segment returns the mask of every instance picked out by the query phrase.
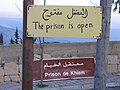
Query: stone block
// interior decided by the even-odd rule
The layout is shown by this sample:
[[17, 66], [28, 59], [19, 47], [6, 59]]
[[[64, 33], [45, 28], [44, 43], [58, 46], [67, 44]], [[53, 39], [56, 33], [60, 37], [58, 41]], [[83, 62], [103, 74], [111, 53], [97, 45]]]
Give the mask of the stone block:
[[4, 82], [4, 76], [0, 76], [0, 82]]
[[14, 56], [12, 57], [3, 57], [3, 61], [4, 59], [5, 63], [9, 63], [14, 62], [17, 64], [19, 63], [19, 57], [18, 56]]
[[0, 76], [4, 76], [4, 72], [3, 68], [0, 67]]
[[20, 81], [20, 77], [17, 75], [13, 76], [10, 76], [12, 82], [13, 80], [13, 82], [16, 81], [14, 82]]
[[43, 59], [50, 59], [51, 57], [51, 55], [47, 54], [43, 54]]
[[[34, 59], [34, 61], [41, 60], [41, 55], [35, 54], [34, 57], [33, 61]], [[51, 55], [47, 54], [43, 54], [43, 59], [50, 59], [51, 57]]]
[[5, 71], [5, 75], [18, 75], [19, 71], [18, 65], [16, 63], [12, 62], [10, 63], [5, 63], [4, 67]]
[[5, 82], [10, 82], [11, 81], [10, 76], [5, 76]]
[[108, 64], [118, 64], [118, 59], [117, 55], [108, 55]]
[[112, 64], [110, 65], [109, 63], [108, 68], [108, 73], [113, 73], [118, 72], [117, 65], [118, 64]]

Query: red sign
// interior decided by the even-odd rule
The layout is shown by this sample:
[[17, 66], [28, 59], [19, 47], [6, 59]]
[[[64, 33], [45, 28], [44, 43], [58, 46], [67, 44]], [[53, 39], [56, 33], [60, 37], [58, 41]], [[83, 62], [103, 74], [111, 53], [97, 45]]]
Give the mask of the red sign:
[[[94, 58], [73, 58], [69, 59], [65, 59], [49, 60], [43, 60], [43, 80], [48, 80], [63, 79], [69, 79], [74, 78], [89, 77], [94, 76], [94, 71], [95, 67]], [[38, 61], [34, 61], [33, 64], [34, 71], [33, 69], [33, 71], [34, 79], [39, 80], [40, 78], [40, 63], [42, 62]]]

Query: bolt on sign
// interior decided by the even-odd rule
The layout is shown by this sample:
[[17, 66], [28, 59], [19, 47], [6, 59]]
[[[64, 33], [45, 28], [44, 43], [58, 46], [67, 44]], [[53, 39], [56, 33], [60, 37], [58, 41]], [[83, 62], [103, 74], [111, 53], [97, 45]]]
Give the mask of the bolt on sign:
[[45, 6], [33, 5], [29, 5], [27, 9], [27, 36], [30, 37], [53, 37], [74, 38], [100, 38], [101, 36], [101, 32], [102, 32], [101, 28], [102, 24], [102, 11], [101, 7], [89, 6]]

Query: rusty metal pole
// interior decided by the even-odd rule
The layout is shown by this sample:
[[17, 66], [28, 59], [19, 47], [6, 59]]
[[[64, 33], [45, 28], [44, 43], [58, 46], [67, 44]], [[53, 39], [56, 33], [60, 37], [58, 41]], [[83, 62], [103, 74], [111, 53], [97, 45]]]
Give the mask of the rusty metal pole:
[[29, 38], [26, 36], [27, 32], [27, 5], [33, 5], [34, 4], [34, 0], [24, 0], [23, 5], [24, 3], [23, 10], [23, 62], [22, 71], [23, 69], [22, 74], [22, 90], [32, 90], [33, 88], [33, 71], [32, 67], [33, 55], [33, 38]]

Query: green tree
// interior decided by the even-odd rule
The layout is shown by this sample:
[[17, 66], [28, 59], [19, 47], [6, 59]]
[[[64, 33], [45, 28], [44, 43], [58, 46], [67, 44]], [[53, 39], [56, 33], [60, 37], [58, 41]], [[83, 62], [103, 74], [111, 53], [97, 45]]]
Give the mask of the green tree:
[[15, 44], [19, 44], [19, 39], [18, 28], [16, 26], [15, 37]]
[[1, 32], [0, 37], [0, 45], [3, 45], [3, 36]]
[[11, 38], [10, 40], [10, 44], [15, 44], [15, 41]]
[[18, 28], [16, 26], [16, 32], [15, 30], [14, 37], [16, 38], [11, 38], [10, 40], [10, 44], [17, 44], [21, 43], [22, 45], [22, 40], [23, 39], [19, 38]]

